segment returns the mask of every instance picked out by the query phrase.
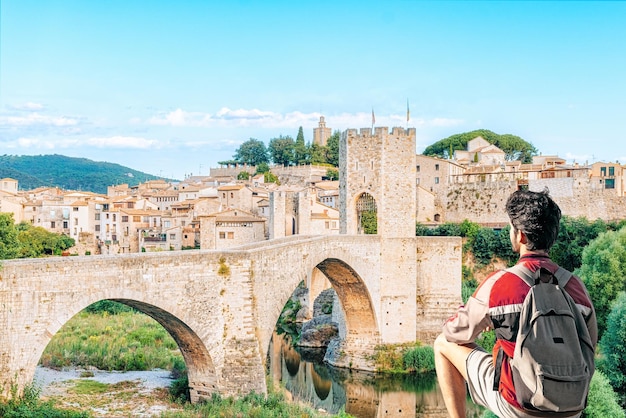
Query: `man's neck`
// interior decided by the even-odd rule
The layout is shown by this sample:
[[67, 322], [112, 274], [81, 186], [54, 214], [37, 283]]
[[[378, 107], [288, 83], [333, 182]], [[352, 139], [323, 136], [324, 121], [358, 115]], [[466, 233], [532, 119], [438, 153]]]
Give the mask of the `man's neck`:
[[549, 256], [548, 251], [544, 250], [530, 250], [526, 249], [525, 245], [521, 245], [520, 252], [519, 251], [520, 257], [529, 256], [540, 256], [547, 257]]

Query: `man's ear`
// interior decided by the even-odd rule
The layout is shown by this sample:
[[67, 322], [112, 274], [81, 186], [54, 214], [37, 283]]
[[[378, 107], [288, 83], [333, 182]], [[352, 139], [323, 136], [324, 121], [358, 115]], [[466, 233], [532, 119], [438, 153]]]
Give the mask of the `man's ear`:
[[522, 244], [527, 244], [528, 240], [526, 235], [523, 231], [519, 230], [517, 230], [517, 232], [519, 235], [519, 242]]

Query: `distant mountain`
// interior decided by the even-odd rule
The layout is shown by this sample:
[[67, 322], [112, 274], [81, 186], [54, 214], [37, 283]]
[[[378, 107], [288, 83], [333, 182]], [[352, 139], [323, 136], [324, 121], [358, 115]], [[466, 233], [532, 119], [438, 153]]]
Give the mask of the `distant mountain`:
[[103, 162], [98, 162], [83, 158], [76, 158], [53, 154], [55, 155], [22, 156], [0, 155], [0, 178], [12, 178], [18, 181], [19, 190], [28, 190], [44, 186], [57, 187], [68, 190], [78, 190], [106, 194], [108, 186], [127, 183], [132, 186], [158, 177], [125, 167], [118, 164]]

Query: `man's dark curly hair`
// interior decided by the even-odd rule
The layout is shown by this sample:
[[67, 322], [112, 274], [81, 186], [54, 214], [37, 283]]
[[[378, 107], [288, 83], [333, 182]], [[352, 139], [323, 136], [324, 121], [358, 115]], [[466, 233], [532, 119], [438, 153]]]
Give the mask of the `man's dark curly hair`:
[[506, 203], [506, 210], [512, 225], [515, 229], [523, 232], [526, 236], [528, 240], [526, 245], [529, 250], [549, 250], [557, 239], [561, 215], [561, 211], [557, 204], [551, 199], [547, 188], [542, 192], [535, 192], [524, 190], [519, 190], [511, 194]]

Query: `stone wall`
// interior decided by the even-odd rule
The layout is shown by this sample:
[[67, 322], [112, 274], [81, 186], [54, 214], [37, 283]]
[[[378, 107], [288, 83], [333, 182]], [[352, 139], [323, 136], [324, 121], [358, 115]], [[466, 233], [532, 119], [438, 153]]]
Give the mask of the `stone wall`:
[[451, 316], [462, 302], [461, 297], [461, 289], [462, 265], [461, 252], [462, 242], [460, 237], [417, 237], [417, 278], [416, 301], [417, 310], [416, 319], [416, 339], [428, 344], [432, 344], [439, 333], [445, 320]]
[[509, 182], [461, 183], [450, 188], [445, 195], [439, 195], [437, 201], [442, 209], [442, 222], [461, 222], [466, 219], [479, 223], [508, 223], [508, 218], [505, 211], [505, 203], [511, 193], [517, 190], [517, 183], [513, 181]]
[[[519, 187], [515, 181], [503, 181], [499, 182], [469, 183], [459, 183], [436, 195], [435, 206], [441, 210], [442, 216], [440, 220], [444, 222], [461, 222], [466, 219], [479, 223], [488, 224], [507, 224], [509, 220], [506, 214], [505, 205], [507, 198]], [[547, 188], [551, 196], [560, 207], [563, 215], [574, 217], [584, 217], [590, 220], [601, 219], [606, 221], [626, 219], [626, 196], [616, 196], [614, 192], [602, 188], [592, 183], [587, 178], [564, 178], [562, 179], [543, 179], [529, 180], [529, 190], [536, 191], [541, 191]]]

